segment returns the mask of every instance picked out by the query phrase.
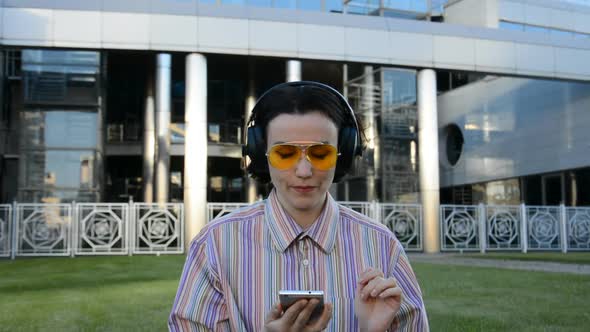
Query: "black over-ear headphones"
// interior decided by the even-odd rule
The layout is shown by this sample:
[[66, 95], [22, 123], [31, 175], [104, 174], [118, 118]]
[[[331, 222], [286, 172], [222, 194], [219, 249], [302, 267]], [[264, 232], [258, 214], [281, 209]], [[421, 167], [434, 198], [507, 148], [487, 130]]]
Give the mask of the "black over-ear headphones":
[[279, 84], [266, 91], [258, 100], [252, 111], [248, 124], [246, 145], [243, 148], [242, 155], [250, 157], [250, 162], [247, 166], [248, 173], [254, 178], [264, 183], [270, 182], [269, 168], [266, 155], [267, 146], [265, 129], [256, 123], [260, 116], [262, 105], [266, 103], [272, 98], [278, 98], [275, 93], [290, 89], [318, 89], [330, 95], [336, 100], [345, 120], [339, 129], [338, 140], [338, 150], [340, 154], [337, 161], [333, 183], [341, 180], [351, 168], [355, 157], [362, 155], [362, 143], [361, 136], [356, 118], [353, 110], [342, 94], [330, 86], [321, 83], [310, 81], [297, 81]]

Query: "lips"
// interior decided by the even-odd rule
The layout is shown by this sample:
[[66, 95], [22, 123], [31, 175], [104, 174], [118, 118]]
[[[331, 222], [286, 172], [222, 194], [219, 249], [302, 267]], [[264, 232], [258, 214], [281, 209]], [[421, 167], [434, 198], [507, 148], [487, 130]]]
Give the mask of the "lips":
[[314, 190], [316, 188], [313, 186], [292, 186], [293, 190], [300, 193], [308, 193]]

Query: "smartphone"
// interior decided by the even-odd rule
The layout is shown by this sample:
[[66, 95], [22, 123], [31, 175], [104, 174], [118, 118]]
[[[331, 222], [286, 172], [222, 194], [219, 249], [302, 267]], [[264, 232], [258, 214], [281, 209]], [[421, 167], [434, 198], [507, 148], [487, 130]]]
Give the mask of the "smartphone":
[[310, 321], [315, 320], [320, 317], [324, 309], [324, 292], [316, 290], [308, 290], [304, 291], [298, 290], [282, 290], [278, 292], [280, 301], [283, 311], [285, 311], [293, 304], [299, 300], [304, 299], [310, 300], [315, 299], [319, 300], [319, 304], [315, 307], [310, 317]]

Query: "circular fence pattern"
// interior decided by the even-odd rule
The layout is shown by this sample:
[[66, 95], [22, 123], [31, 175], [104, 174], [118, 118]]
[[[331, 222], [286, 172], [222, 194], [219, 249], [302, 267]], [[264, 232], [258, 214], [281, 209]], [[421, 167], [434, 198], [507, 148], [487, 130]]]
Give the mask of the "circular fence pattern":
[[571, 240], [579, 246], [586, 246], [590, 245], [590, 215], [581, 213], [576, 213], [570, 220], [570, 236]]
[[446, 232], [445, 234], [446, 238], [456, 246], [466, 246], [474, 240], [477, 234], [477, 223], [474, 217], [466, 211], [454, 210], [445, 219]]
[[60, 217], [53, 213], [38, 210], [31, 213], [23, 222], [24, 231], [23, 232], [23, 241], [27, 243], [33, 250], [49, 250], [53, 249], [65, 240], [65, 223]]
[[178, 238], [176, 230], [178, 223], [178, 218], [168, 211], [166, 210], [149, 210], [139, 221], [141, 231], [139, 237], [150, 246], [159, 247], [165, 247], [169, 245]]
[[387, 226], [393, 231], [399, 241], [403, 243], [408, 243], [414, 240], [418, 235], [417, 222], [416, 217], [407, 211], [393, 211], [386, 217], [384, 221]]
[[558, 238], [559, 234], [559, 225], [558, 221], [551, 213], [543, 211], [537, 211], [532, 217], [529, 222], [530, 230], [530, 234], [532, 238], [536, 241], [541, 244], [545, 244], [549, 245]]
[[518, 235], [519, 231], [518, 226], [519, 224], [517, 218], [509, 212], [505, 211], [500, 211], [495, 213], [488, 220], [490, 229], [489, 230], [489, 235], [490, 239], [494, 241], [498, 244], [510, 244], [514, 242]]
[[84, 231], [82, 238], [87, 244], [94, 248], [111, 248], [116, 243], [121, 240], [121, 231], [123, 223], [120, 217], [116, 215], [113, 211], [107, 210], [103, 211], [91, 211], [82, 221], [81, 227]]

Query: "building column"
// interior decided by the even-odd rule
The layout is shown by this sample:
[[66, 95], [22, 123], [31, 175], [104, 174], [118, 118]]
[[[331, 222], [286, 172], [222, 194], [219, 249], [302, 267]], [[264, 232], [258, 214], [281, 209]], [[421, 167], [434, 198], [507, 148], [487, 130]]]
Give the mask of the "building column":
[[375, 117], [374, 86], [375, 85], [372, 66], [364, 66], [363, 82], [361, 107], [363, 111], [364, 115], [365, 134], [368, 140], [367, 145], [368, 158], [366, 186], [367, 188], [367, 201], [371, 202], [377, 199], [376, 188], [375, 181], [376, 183], [376, 166], [379, 161], [379, 145], [378, 141]]
[[144, 125], [143, 148], [143, 201], [147, 203], [152, 203], [154, 194], [154, 165], [156, 141], [155, 133], [154, 94], [154, 86], [153, 75], [149, 74], [147, 79], [144, 115]]
[[194, 53], [186, 56], [186, 69], [185, 134], [184, 181], [185, 231], [185, 242], [187, 249], [190, 242], [207, 223], [207, 182], [208, 178], [207, 169], [207, 150], [208, 146], [207, 135], [207, 65], [205, 56]]
[[417, 90], [418, 98], [418, 125], [419, 129], [418, 133], [419, 149], [419, 174], [421, 198], [423, 209], [424, 245], [424, 251], [427, 253], [438, 253], [440, 250], [439, 197], [439, 153], [437, 108], [436, 81], [436, 74], [434, 70], [430, 69], [425, 69], [418, 72], [418, 86]]
[[302, 75], [302, 66], [301, 61], [297, 60], [288, 60], [286, 64], [286, 82], [301, 81]]
[[[245, 105], [245, 114], [244, 136], [248, 135], [247, 134], [247, 127], [250, 116], [256, 102], [255, 84], [254, 77], [253, 65], [249, 64], [250, 67], [249, 72], [250, 78], [248, 82], [248, 88]], [[246, 186], [246, 195], [247, 201], [251, 203], [256, 201], [258, 195], [256, 181], [251, 177], [247, 175], [245, 184]]]
[[168, 202], [169, 186], [170, 143], [170, 132], [171, 102], [171, 54], [162, 53], [157, 55], [156, 90], [156, 132], [157, 136], [156, 155], [156, 200], [159, 204]]

